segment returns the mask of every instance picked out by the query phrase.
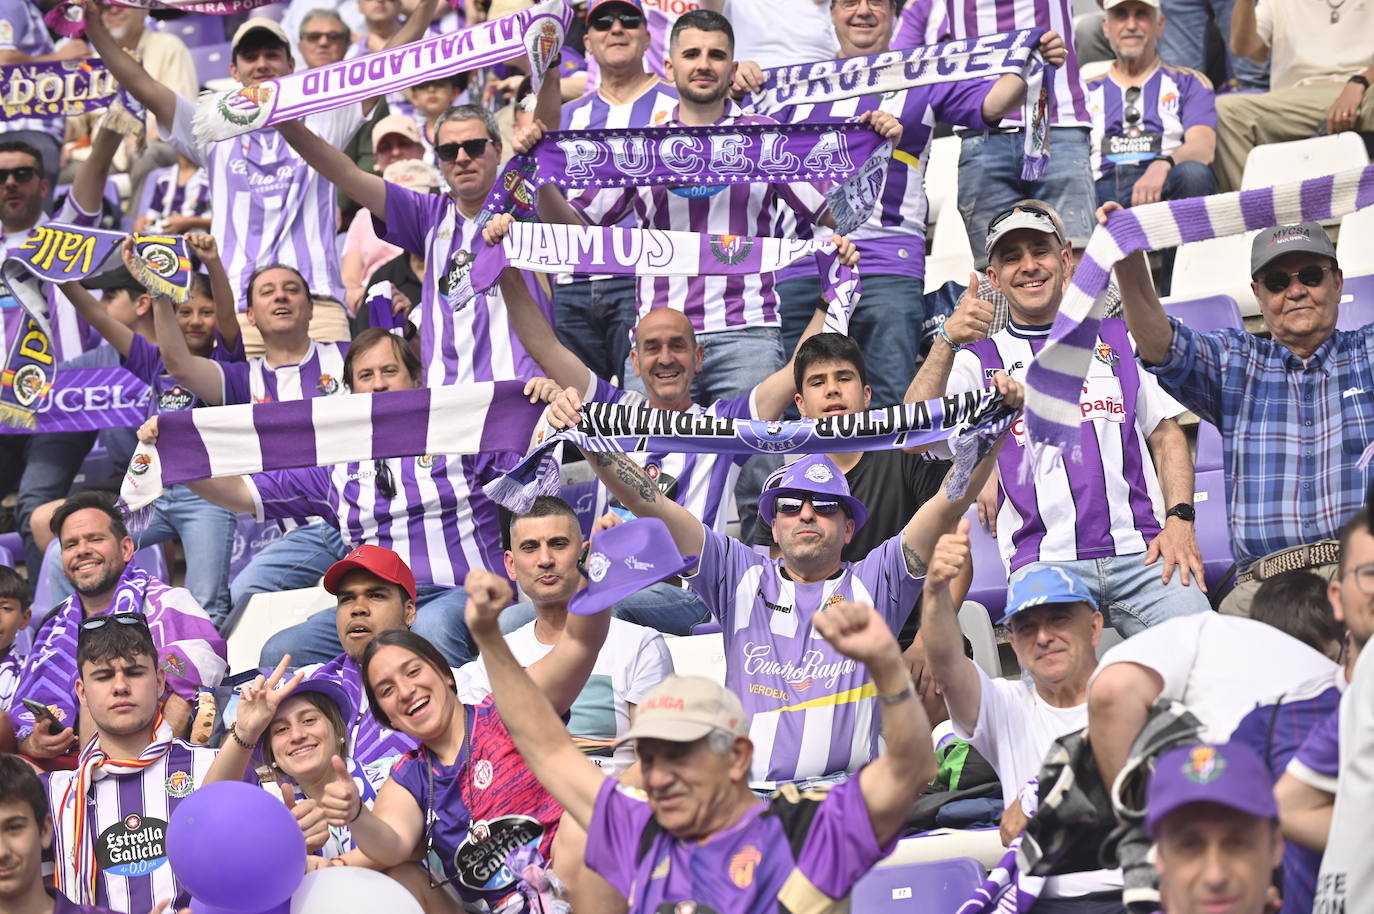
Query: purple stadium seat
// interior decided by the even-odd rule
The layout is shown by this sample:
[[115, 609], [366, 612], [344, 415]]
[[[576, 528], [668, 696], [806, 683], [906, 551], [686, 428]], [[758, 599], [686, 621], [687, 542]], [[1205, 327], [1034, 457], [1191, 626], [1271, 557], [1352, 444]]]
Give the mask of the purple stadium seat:
[[1203, 560], [1205, 576], [1209, 589], [1214, 589], [1235, 561], [1231, 549], [1229, 533], [1229, 522], [1225, 491], [1225, 473], [1221, 468], [1197, 473], [1195, 477], [1195, 500], [1196, 519], [1195, 528]]
[[878, 914], [919, 911], [923, 914], [953, 914], [963, 902], [969, 899], [985, 878], [986, 872], [981, 863], [971, 858], [964, 857], [926, 862], [877, 867], [861, 878], [851, 893], [850, 910], [867, 914]]
[[[1188, 327], [1203, 332], [1226, 328], [1244, 330], [1244, 324], [1235, 300], [1225, 294], [1198, 299], [1166, 303], [1165, 309], [1168, 314], [1178, 318]], [[1211, 423], [1201, 422], [1198, 427], [1195, 467], [1197, 472], [1219, 469], [1223, 466], [1223, 445], [1218, 431]]]
[[1337, 323], [1338, 330], [1355, 330], [1374, 322], [1374, 274], [1361, 276], [1345, 276], [1343, 291]]
[[15, 567], [16, 563], [14, 554], [4, 545], [0, 545], [0, 566]]
[[193, 15], [162, 21], [157, 26], [158, 30], [176, 35], [191, 49], [225, 42], [227, 37], [225, 33], [223, 17], [215, 15]]
[[203, 87], [211, 80], [229, 77], [229, 69], [231, 61], [231, 46], [227, 41], [216, 44], [190, 48], [199, 84]]
[[973, 565], [973, 578], [966, 599], [979, 603], [986, 608], [993, 624], [1001, 619], [1005, 607], [1008, 575], [995, 538], [978, 522], [976, 505], [965, 514], [971, 521], [970, 542]]
[[[23, 551], [22, 539], [19, 532], [15, 531], [6, 533], [0, 534], [0, 547], [11, 553], [12, 557], [17, 557], [22, 560], [24, 549]], [[13, 562], [8, 563], [13, 565]]]
[[160, 545], [143, 548], [135, 552], [132, 561], [133, 565], [145, 571], [150, 575], [164, 582], [171, 582], [163, 551]]
[[691, 628], [692, 635], [700, 635], [721, 633], [722, 629], [719, 622], [711, 618], [710, 620], [696, 624]]

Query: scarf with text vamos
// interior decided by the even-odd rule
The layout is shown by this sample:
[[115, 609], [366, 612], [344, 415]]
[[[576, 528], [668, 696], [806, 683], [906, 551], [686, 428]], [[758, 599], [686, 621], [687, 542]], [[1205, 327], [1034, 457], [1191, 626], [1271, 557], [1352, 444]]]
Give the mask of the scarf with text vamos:
[[276, 124], [397, 92], [417, 84], [505, 62], [524, 54], [532, 61], [531, 79], [534, 97], [553, 58], [559, 54], [572, 14], [564, 0], [546, 0], [533, 7], [469, 28], [266, 81], [255, 86], [201, 95], [193, 122], [194, 137], [201, 146]]
[[483, 223], [499, 213], [512, 213], [520, 221], [536, 221], [535, 202], [538, 188], [549, 183], [568, 189], [666, 186], [687, 197], [709, 197], [731, 184], [784, 182], [837, 182], [825, 194], [839, 234], [847, 234], [866, 221], [883, 188], [893, 145], [865, 124], [857, 122], [785, 125], [769, 124], [546, 132], [533, 149], [508, 161], [477, 219]]
[[858, 96], [881, 94], [923, 85], [979, 79], [1007, 74], [1019, 75], [1026, 83], [1023, 117], [1025, 125], [1022, 179], [1037, 180], [1043, 176], [1049, 151], [1048, 114], [1052, 107], [1053, 68], [1046, 64], [1037, 49], [1044, 29], [1030, 29], [873, 54], [763, 70], [763, 89], [740, 100], [740, 108], [752, 114], [772, 115], [786, 107], [827, 102]]
[[50, 222], [38, 228], [0, 264], [0, 281], [26, 312], [25, 318], [0, 370], [0, 424], [32, 429], [36, 426], [35, 410], [39, 400], [52, 387], [56, 372], [45, 282], [56, 283], [82, 279], [98, 271], [123, 240], [123, 234]]
[[150, 413], [151, 392], [143, 381], [122, 367], [64, 369], [55, 379], [50, 389], [33, 404], [34, 425], [30, 427], [0, 423], [0, 435], [89, 431], [107, 428], [137, 428]]
[[568, 442], [587, 452], [618, 453], [653, 451], [678, 453], [751, 454], [807, 454], [866, 451], [913, 447], [950, 440], [955, 463], [947, 484], [952, 499], [963, 495], [974, 465], [989, 453], [1016, 415], [995, 388], [985, 388], [948, 397], [842, 415], [796, 421], [740, 419], [609, 403], [587, 403], [577, 426], [556, 432], [546, 426], [536, 435], [537, 446], [507, 474], [483, 487], [488, 496], [513, 512], [526, 513], [537, 496], [559, 493], [559, 449]]
[[525, 453], [545, 405], [529, 403], [520, 380], [368, 394], [355, 394], [262, 404], [249, 404], [161, 413], [157, 445], [139, 444], [121, 487], [121, 500], [133, 527], [147, 519], [144, 512], [168, 485], [202, 479], [277, 470], [431, 454]]
[[1134, 252], [1167, 249], [1182, 244], [1284, 224], [1335, 218], [1374, 204], [1374, 165], [1307, 180], [1264, 188], [1150, 204], [1112, 212], [1105, 226], [1097, 226], [1076, 268], [1047, 341], [1029, 367], [1026, 378], [1026, 421], [1028, 458], [1021, 467], [1026, 474], [1054, 464], [1066, 450], [1073, 461], [1080, 462], [1080, 392], [1091, 362], [1104, 309], [1104, 296], [1114, 264]]
[[496, 247], [479, 241], [465, 274], [447, 278], [449, 306], [455, 309], [474, 296], [495, 287], [505, 267], [555, 274], [572, 272], [635, 276], [753, 275], [776, 271], [808, 255], [814, 256], [822, 280], [827, 308], [826, 331], [847, 334], [850, 314], [861, 290], [858, 270], [841, 264], [830, 241], [776, 238], [516, 221]]

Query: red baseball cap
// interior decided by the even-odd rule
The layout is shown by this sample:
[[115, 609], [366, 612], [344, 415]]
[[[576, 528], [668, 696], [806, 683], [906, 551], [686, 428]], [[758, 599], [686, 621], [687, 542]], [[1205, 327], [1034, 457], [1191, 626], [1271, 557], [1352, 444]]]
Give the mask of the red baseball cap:
[[365, 570], [383, 580], [400, 586], [412, 600], [416, 599], [416, 582], [412, 571], [396, 552], [379, 546], [364, 544], [355, 549], [328, 569], [323, 580], [323, 586], [330, 594], [337, 594], [338, 581], [350, 571], [357, 569]]

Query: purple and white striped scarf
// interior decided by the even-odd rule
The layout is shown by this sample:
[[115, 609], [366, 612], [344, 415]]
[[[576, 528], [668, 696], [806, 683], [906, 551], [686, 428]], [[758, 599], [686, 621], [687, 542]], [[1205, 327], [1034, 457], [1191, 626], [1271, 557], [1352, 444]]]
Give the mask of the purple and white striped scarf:
[[447, 303], [454, 309], [496, 285], [505, 267], [547, 273], [585, 273], [640, 276], [755, 275], [780, 269], [808, 255], [814, 256], [828, 307], [825, 330], [847, 335], [850, 315], [861, 291], [858, 270], [841, 264], [830, 241], [822, 241], [531, 222], [515, 222], [497, 247], [479, 241], [468, 273], [458, 281]]
[[459, 31], [360, 56], [231, 91], [201, 94], [192, 126], [195, 139], [203, 146], [272, 125], [398, 92], [416, 84], [468, 72], [526, 55], [534, 62], [530, 77], [536, 95], [548, 64], [559, 52], [573, 13], [563, 0], [544, 0], [536, 6]]
[[1335, 218], [1374, 204], [1374, 165], [1313, 179], [1264, 188], [1150, 204], [1111, 213], [1105, 226], [1097, 226], [1073, 275], [1046, 344], [1029, 367], [1026, 379], [1026, 424], [1029, 452], [1022, 469], [1032, 473], [1061, 459], [1065, 452], [1076, 462], [1082, 459], [1079, 450], [1081, 412], [1079, 402], [1083, 380], [1090, 365], [1103, 312], [1103, 299], [1114, 264], [1135, 252], [1154, 250], [1283, 224]]
[[1026, 83], [1022, 120], [1030, 127], [1025, 131], [1022, 179], [1035, 181], [1043, 175], [1049, 149], [1048, 112], [1053, 107], [1053, 67], [1047, 66], [1037, 49], [1044, 29], [1028, 29], [925, 46], [764, 70], [763, 89], [744, 97], [739, 104], [745, 112], [770, 116], [789, 106], [823, 103], [854, 97], [887, 93], [923, 85], [979, 79], [1005, 74], [1019, 75]]
[[818, 124], [761, 124], [547, 132], [530, 152], [512, 157], [493, 187], [478, 218], [481, 223], [500, 213], [510, 213], [522, 221], [536, 221], [537, 189], [549, 183], [567, 189], [669, 186], [687, 195], [709, 196], [725, 185], [778, 182], [836, 182], [825, 194], [839, 234], [848, 234], [866, 221], [883, 189], [893, 144], [860, 121]]
[[135, 527], [167, 485], [203, 479], [286, 469], [430, 454], [459, 455], [498, 452], [522, 453], [527, 450], [544, 405], [529, 403], [520, 380], [368, 394], [354, 394], [259, 404], [248, 404], [163, 413], [159, 418], [159, 434], [156, 446], [139, 444], [121, 488], [121, 500]]
[[954, 468], [947, 487], [951, 498], [961, 498], [974, 465], [988, 454], [1016, 416], [995, 388], [986, 388], [941, 398], [849, 414], [795, 421], [743, 419], [608, 403], [587, 403], [578, 426], [556, 432], [546, 426], [536, 435], [536, 447], [505, 475], [483, 487], [491, 499], [519, 514], [529, 510], [536, 496], [557, 494], [559, 487], [558, 450], [570, 442], [586, 452], [619, 453], [651, 451], [678, 453], [747, 454], [806, 454], [867, 451], [914, 447], [949, 440], [954, 454]]

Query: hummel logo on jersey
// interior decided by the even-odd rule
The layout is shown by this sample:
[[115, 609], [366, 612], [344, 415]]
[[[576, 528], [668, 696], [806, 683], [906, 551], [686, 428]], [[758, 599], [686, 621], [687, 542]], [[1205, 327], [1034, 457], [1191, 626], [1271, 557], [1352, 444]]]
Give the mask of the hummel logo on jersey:
[[773, 603], [765, 599], [764, 604], [770, 611], [781, 613], [790, 613], [793, 611], [793, 607], [789, 605], [787, 606]]

